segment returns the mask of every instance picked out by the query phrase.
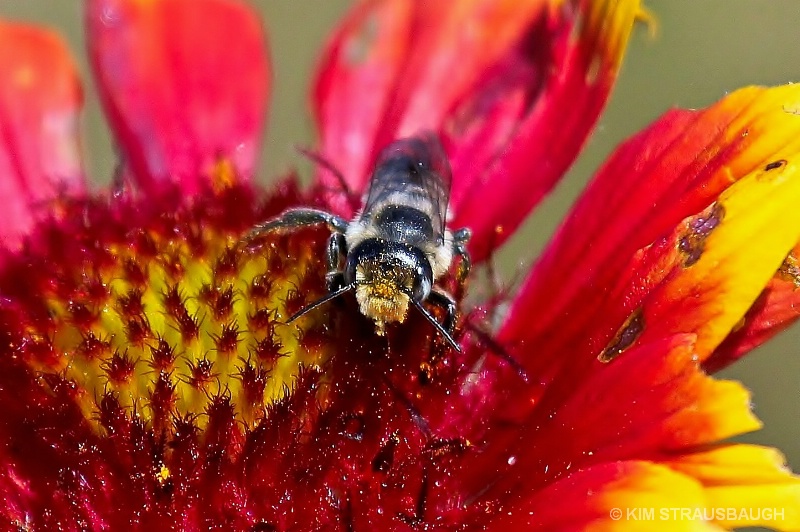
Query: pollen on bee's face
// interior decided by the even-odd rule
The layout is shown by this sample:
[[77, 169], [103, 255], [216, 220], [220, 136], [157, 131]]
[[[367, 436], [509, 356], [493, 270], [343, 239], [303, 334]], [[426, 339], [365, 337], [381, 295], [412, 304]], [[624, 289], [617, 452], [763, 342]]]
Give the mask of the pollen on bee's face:
[[378, 283], [367, 285], [361, 285], [356, 290], [356, 297], [361, 313], [376, 322], [380, 334], [384, 323], [403, 322], [408, 312], [409, 298], [406, 294], [398, 290], [396, 284]]
[[398, 289], [396, 282], [384, 279], [381, 279], [374, 282], [370, 285], [370, 290], [373, 297], [384, 299], [394, 299], [400, 292]]
[[356, 270], [356, 281], [358, 286], [356, 290], [356, 297], [362, 314], [376, 321], [379, 325], [379, 331], [383, 330], [381, 323], [403, 322], [406, 316], [409, 304], [409, 296], [400, 288], [408, 288], [409, 283], [407, 275], [395, 268], [386, 268], [371, 264], [366, 266], [359, 266]]

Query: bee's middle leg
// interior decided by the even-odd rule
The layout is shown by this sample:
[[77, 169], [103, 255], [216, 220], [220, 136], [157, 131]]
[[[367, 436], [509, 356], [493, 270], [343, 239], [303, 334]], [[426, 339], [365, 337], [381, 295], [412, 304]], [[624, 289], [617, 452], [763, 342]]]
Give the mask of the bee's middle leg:
[[441, 308], [445, 311], [445, 317], [442, 324], [445, 330], [452, 336], [455, 330], [457, 311], [457, 306], [455, 301], [452, 296], [442, 291], [434, 289], [428, 296], [427, 301]]
[[460, 257], [460, 263], [457, 271], [456, 278], [459, 284], [463, 285], [471, 270], [471, 261], [469, 253], [465, 247], [471, 236], [471, 231], [467, 228], [463, 228], [453, 232], [453, 248], [454, 254]]

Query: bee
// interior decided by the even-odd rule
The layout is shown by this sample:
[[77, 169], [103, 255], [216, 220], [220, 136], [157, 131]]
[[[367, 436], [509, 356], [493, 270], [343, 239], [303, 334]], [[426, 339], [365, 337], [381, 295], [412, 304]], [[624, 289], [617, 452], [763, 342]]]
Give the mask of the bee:
[[[322, 210], [307, 208], [291, 208], [276, 218], [255, 226], [247, 236], [246, 241], [272, 231], [290, 230], [324, 223], [331, 231], [327, 252], [327, 295], [307, 305], [289, 318], [288, 323], [346, 293], [354, 291], [361, 313], [374, 321], [377, 334], [384, 335], [386, 324], [405, 321], [409, 306], [414, 306], [425, 317], [456, 351], [462, 351], [453, 337], [456, 321], [456, 304], [451, 295], [434, 285], [450, 268], [456, 256], [461, 258], [456, 279], [463, 284], [471, 265], [466, 246], [471, 234], [468, 228], [452, 231], [446, 227], [451, 180], [451, 172], [448, 160], [438, 139], [431, 133], [394, 141], [379, 155], [360, 209], [351, 221]], [[442, 324], [425, 308], [424, 301], [445, 310], [445, 317]]]

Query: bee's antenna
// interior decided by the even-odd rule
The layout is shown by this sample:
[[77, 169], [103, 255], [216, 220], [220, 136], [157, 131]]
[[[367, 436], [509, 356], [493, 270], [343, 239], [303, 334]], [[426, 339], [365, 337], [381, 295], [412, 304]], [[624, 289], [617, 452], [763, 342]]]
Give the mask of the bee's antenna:
[[354, 211], [358, 209], [357, 199], [350, 188], [342, 172], [321, 154], [301, 146], [295, 146], [295, 149], [301, 154], [319, 166], [331, 172], [337, 180], [351, 207]]
[[438, 331], [447, 341], [456, 352], [463, 353], [461, 348], [450, 334], [442, 325], [439, 321], [435, 319], [423, 305], [413, 297], [409, 297], [412, 303]]
[[478, 341], [499, 357], [502, 360], [509, 364], [525, 383], [529, 383], [529, 378], [524, 366], [509, 353], [507, 349], [503, 346], [488, 333], [480, 328], [477, 324], [473, 323], [468, 317], [465, 321], [465, 327], [477, 337]]
[[327, 295], [309, 304], [291, 316], [287, 321], [288, 324], [300, 317], [339, 296], [355, 288], [355, 283], [352, 283], [327, 294]]

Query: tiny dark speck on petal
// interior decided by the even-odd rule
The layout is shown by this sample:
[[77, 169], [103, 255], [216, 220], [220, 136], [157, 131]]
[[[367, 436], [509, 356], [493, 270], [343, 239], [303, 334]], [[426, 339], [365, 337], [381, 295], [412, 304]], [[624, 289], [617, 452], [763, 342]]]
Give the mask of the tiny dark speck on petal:
[[372, 466], [373, 471], [380, 473], [388, 473], [393, 466], [395, 450], [400, 442], [399, 437], [393, 434], [381, 447], [381, 448], [373, 459]]
[[766, 165], [764, 168], [765, 171], [769, 171], [780, 168], [788, 163], [787, 162], [787, 161], [783, 159], [775, 161], [774, 161]]
[[599, 361], [605, 363], [610, 362], [631, 346], [642, 333], [644, 326], [644, 318], [642, 309], [638, 308], [633, 312], [606, 347], [598, 357]]
[[278, 530], [274, 525], [267, 523], [262, 522], [254, 525], [250, 528], [250, 532], [273, 532]]
[[432, 459], [441, 458], [449, 455], [460, 456], [465, 453], [469, 446], [469, 442], [463, 438], [449, 438], [447, 439], [437, 439], [430, 442], [424, 448], [425, 453]]
[[364, 429], [365, 423], [363, 417], [359, 414], [352, 414], [346, 416], [342, 421], [343, 425], [343, 429], [340, 434], [345, 437], [354, 441], [362, 441], [364, 436]]

